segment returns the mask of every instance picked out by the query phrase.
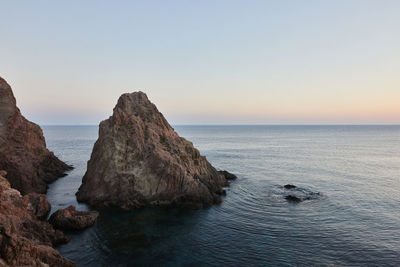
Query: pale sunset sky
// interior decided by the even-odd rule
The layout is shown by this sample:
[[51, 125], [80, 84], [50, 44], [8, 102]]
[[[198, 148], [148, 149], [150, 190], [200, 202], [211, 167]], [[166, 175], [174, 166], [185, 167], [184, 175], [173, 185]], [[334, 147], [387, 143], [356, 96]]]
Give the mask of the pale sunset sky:
[[64, 125], [88, 124], [95, 125], [110, 116], [119, 96], [126, 92], [143, 90], [172, 124], [400, 124], [400, 1], [381, 0], [289, 1], [223, 0], [193, 1], [15, 1], [0, 1], [1, 16], [0, 31], [0, 76], [7, 80], [12, 87], [19, 107], [27, 118], [41, 125], [59, 124]]

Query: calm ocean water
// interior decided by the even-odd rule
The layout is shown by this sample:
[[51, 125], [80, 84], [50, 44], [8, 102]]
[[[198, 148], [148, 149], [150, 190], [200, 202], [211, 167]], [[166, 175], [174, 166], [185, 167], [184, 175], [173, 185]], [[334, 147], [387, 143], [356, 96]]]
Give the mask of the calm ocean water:
[[[82, 232], [69, 233], [72, 238], [71, 243], [58, 247], [61, 254], [82, 266], [308, 266], [400, 266], [400, 126], [175, 126], [176, 131], [182, 136], [192, 141], [216, 168], [228, 170], [238, 175], [238, 179], [232, 183], [222, 204], [199, 210], [163, 208], [144, 209], [127, 213], [102, 213], [94, 227]], [[97, 127], [45, 126], [44, 131], [48, 147], [63, 160], [74, 165], [75, 169], [67, 176], [58, 180], [49, 187], [48, 198], [54, 211], [72, 204], [81, 209], [88, 209], [85, 205], [77, 203], [74, 195], [80, 185], [94, 143], [97, 138]], [[302, 189], [321, 193], [317, 198], [297, 204], [288, 203], [284, 197], [287, 193], [281, 186], [288, 183], [295, 184]]]

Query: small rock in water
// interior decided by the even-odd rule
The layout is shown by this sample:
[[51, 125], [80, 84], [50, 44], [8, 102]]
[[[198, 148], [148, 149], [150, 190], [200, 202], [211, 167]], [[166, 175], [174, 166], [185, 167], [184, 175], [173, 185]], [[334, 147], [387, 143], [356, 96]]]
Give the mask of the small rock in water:
[[284, 185], [284, 188], [287, 189], [292, 189], [296, 188], [296, 186], [291, 184], [288, 184]]
[[292, 195], [289, 195], [285, 196], [285, 199], [289, 201], [290, 202], [299, 203], [303, 201], [302, 199], [296, 196]]
[[313, 199], [309, 196], [301, 198], [302, 197], [298, 197], [294, 195], [288, 195], [284, 197], [286, 198], [285, 199], [289, 201], [289, 202], [298, 203], [302, 202], [306, 200], [310, 200]]
[[52, 224], [56, 229], [69, 230], [82, 230], [89, 227], [93, 225], [97, 219], [100, 214], [96, 211], [91, 211], [87, 212], [81, 211], [77, 211], [74, 206], [70, 206], [65, 209], [58, 210], [53, 214], [51, 216], [49, 220], [50, 224]]
[[289, 190], [294, 193], [284, 196], [287, 201], [295, 203], [299, 203], [304, 201], [307, 200], [311, 200], [316, 198], [322, 194], [318, 192], [312, 192], [311, 190], [304, 188], [300, 188], [292, 184], [287, 184], [283, 186], [284, 189]]

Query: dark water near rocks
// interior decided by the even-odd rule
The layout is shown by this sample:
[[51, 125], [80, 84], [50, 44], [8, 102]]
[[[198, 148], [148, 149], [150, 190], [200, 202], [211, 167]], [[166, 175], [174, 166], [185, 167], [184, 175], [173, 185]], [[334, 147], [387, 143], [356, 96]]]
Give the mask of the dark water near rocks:
[[[167, 208], [145, 209], [128, 213], [103, 213], [94, 227], [79, 233], [71, 233], [71, 243], [58, 247], [62, 255], [73, 260], [80, 266], [308, 266], [312, 265], [367, 266], [400, 266], [400, 126], [180, 126], [175, 128], [180, 134], [193, 142], [215, 167], [236, 173], [239, 178], [232, 183], [221, 205], [199, 210], [188, 210]], [[82, 209], [88, 209], [85, 205], [77, 205], [74, 194], [80, 185], [94, 142], [97, 138], [97, 127], [70, 127], [52, 126], [43, 128], [49, 147], [63, 160], [74, 165], [75, 169], [67, 176], [52, 184], [48, 193], [48, 198], [54, 210], [73, 204]], [[281, 186], [288, 183], [294, 184], [306, 192], [321, 192], [320, 196], [297, 204], [290, 203], [283, 198], [287, 193]]]

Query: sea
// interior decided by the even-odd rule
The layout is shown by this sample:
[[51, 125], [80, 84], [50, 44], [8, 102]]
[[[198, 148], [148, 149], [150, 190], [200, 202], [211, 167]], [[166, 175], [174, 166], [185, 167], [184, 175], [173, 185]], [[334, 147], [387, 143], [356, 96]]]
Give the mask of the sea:
[[[102, 212], [94, 226], [81, 232], [66, 232], [72, 238], [69, 243], [56, 248], [63, 256], [72, 260], [79, 266], [400, 266], [400, 125], [242, 125], [238, 126], [173, 126], [179, 134], [192, 142], [209, 161], [219, 170], [228, 170], [239, 177], [226, 188], [227, 193], [221, 204], [203, 208], [193, 209], [171, 207], [145, 208], [129, 212]], [[42, 126], [48, 147], [62, 160], [75, 166], [71, 172], [50, 185], [47, 196], [53, 211], [73, 205], [82, 210], [90, 210], [87, 206], [76, 201], [75, 195], [81, 183], [94, 143], [98, 136], [98, 126]], [[309, 199], [299, 203], [287, 201], [288, 194]], [[295, 189], [284, 189], [285, 184], [295, 184]]]

